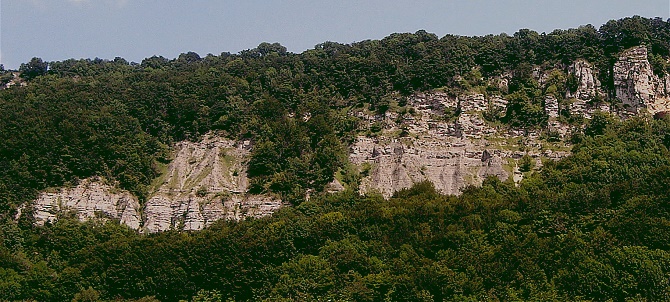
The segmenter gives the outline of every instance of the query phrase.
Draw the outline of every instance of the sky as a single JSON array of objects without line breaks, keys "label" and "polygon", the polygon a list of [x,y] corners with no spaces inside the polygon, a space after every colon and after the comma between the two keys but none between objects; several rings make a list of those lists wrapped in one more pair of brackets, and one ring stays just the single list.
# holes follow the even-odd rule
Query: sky
[{"label": "sky", "polygon": [[118,56],[135,63],[157,54],[171,59],[182,53],[193,51],[203,56],[209,54],[234,53],[255,47],[262,42],[278,42],[293,52],[299,53],[325,41],[348,43],[370,39],[380,39],[394,32],[415,32],[422,29],[442,37],[448,33],[467,36],[505,33],[512,34],[522,28],[548,33],[557,28],[564,29],[590,24],[598,27],[609,20],[633,16],[670,18],[670,0],[412,0],[371,0],[367,1],[337,0],[324,1],[314,0],[47,0],[0,0],[0,63],[8,69],[15,69],[33,57],[39,57],[46,61],[57,61],[73,58],[95,58],[112,59]]}]

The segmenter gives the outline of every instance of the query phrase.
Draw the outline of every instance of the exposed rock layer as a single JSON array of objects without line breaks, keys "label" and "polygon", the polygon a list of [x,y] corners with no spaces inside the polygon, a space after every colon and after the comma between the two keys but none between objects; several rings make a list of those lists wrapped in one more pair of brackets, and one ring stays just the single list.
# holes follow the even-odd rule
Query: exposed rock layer
[{"label": "exposed rock layer", "polygon": [[134,229],[139,229],[141,223],[139,214],[140,206],[137,199],[127,191],[117,190],[97,179],[87,179],[80,182],[76,187],[70,188],[63,188],[54,193],[43,192],[33,204],[33,214],[37,224],[42,225],[46,222],[54,222],[59,212],[70,211],[75,211],[80,220],[87,220],[95,217],[116,219]]},{"label": "exposed rock layer", "polygon": [[629,49],[620,54],[619,59],[614,65],[613,72],[616,95],[626,108],[632,111],[636,112],[645,107],[649,113],[653,114],[658,112],[670,110],[670,77],[666,74],[661,78],[654,74],[648,59],[647,47],[642,46]]},{"label": "exposed rock layer", "polygon": [[176,155],[164,174],[158,180],[157,188],[145,204],[142,220],[140,216],[140,206],[137,199],[128,192],[116,189],[97,179],[86,179],[74,188],[65,188],[55,193],[43,193],[33,204],[34,214],[37,223],[41,225],[48,221],[54,221],[60,211],[74,210],[82,221],[96,217],[116,219],[132,228],[148,232],[157,232],[171,229],[188,230],[199,230],[219,219],[241,220],[247,217],[261,217],[271,214],[282,206],[282,202],[272,196],[247,194],[246,160],[251,146],[249,141],[237,143],[217,136],[207,135],[199,142],[181,142],[176,145]]},{"label": "exposed rock layer", "polygon": [[[350,161],[359,166],[364,175],[359,188],[361,193],[377,191],[387,198],[399,190],[410,187],[415,183],[425,180],[431,181],[439,191],[445,194],[460,194],[462,188],[468,185],[480,185],[483,179],[489,175],[495,176],[502,180],[508,180],[514,170],[516,161],[524,155],[528,154],[539,160],[541,156],[552,159],[563,158],[568,152],[543,152],[539,143],[529,141],[527,146],[516,145],[508,146],[506,142],[522,140],[529,137],[537,137],[536,133],[498,129],[485,122],[482,116],[483,112],[492,108],[504,109],[506,104],[505,100],[497,96],[486,97],[481,94],[466,95],[453,99],[442,92],[416,94],[408,99],[408,103],[414,110],[414,114],[400,117],[393,113],[387,113],[383,116],[369,116],[363,120],[385,125],[383,131],[375,137],[358,137],[350,151]],[[461,112],[456,118],[445,117],[445,111],[455,112],[458,108]],[[401,127],[406,133],[404,137],[396,137]],[[517,151],[527,147],[533,149],[528,152]],[[494,143],[489,139],[500,140]],[[559,109],[553,108],[556,114]]]},{"label": "exposed rock layer", "polygon": [[359,137],[357,141],[352,148],[351,159],[352,163],[360,165],[367,163],[370,169],[369,176],[364,178],[359,189],[363,192],[378,191],[387,198],[400,189],[411,187],[414,183],[426,180],[431,181],[440,192],[447,194],[460,194],[460,190],[468,184],[477,185],[488,175],[493,175],[505,180],[510,176],[503,168],[504,163],[498,150],[486,150],[471,143],[451,142],[428,139],[378,139]]},{"label": "exposed rock layer", "polygon": [[238,220],[248,217],[259,217],[271,214],[282,205],[281,201],[270,197],[247,194],[248,179],[246,175],[246,161],[251,145],[248,140],[239,143],[208,134],[199,142],[178,142],[176,157],[170,164],[167,172],[155,193],[146,203],[145,212],[146,221],[143,227],[149,232],[163,231],[168,229],[199,230],[219,219],[233,219]]},{"label": "exposed rock layer", "polygon": [[602,95],[601,84],[594,69],[591,64],[583,60],[578,60],[568,67],[568,73],[573,75],[577,79],[578,83],[575,92],[569,91],[567,92],[566,97],[570,98],[574,98],[578,100],[590,100],[599,95]]},{"label": "exposed rock layer", "polygon": [[[546,149],[537,139],[538,133],[497,128],[484,121],[482,113],[490,111],[504,112],[507,102],[503,97],[468,94],[455,97],[439,92],[416,94],[407,101],[414,113],[387,112],[383,115],[370,115],[363,112],[351,113],[370,124],[381,124],[383,129],[377,138],[359,137],[351,149],[350,160],[366,173],[360,184],[360,192],[378,191],[386,197],[419,181],[430,180],[444,194],[458,194],[465,185],[478,185],[489,174],[504,180],[512,177],[516,183],[522,178],[515,161],[528,153],[541,165],[540,157],[559,160],[569,152]],[[117,219],[133,228],[149,232],[156,232],[170,229],[199,230],[219,219],[239,219],[269,215],[282,206],[282,202],[269,196],[249,195],[247,191],[246,161],[251,145],[249,141],[235,142],[208,134],[199,142],[181,142],[176,145],[176,156],[156,185],[155,189],[144,208],[144,219],[140,218],[138,201],[128,192],[117,190],[97,180],[84,180],[75,188],[63,189],[56,193],[43,193],[34,203],[35,216],[39,224],[54,220],[58,211],[75,209],[80,219],[88,219],[96,216]],[[614,66],[613,73],[616,97],[634,114],[643,108],[652,113],[670,110],[670,77],[654,75],[648,60],[646,47],[641,46],[623,52]],[[590,118],[595,110],[613,111],[606,103],[597,104],[592,100],[605,95],[593,66],[583,60],[578,60],[566,69],[578,81],[574,92],[568,91],[565,97],[571,100],[567,109],[554,96],[547,96],[544,102],[550,130],[564,138],[572,130],[558,121],[562,109]],[[533,75],[542,83],[546,81],[547,75],[536,67]],[[343,185],[336,180],[326,190],[332,192],[343,190]],[[499,85],[505,86],[503,75]]]}]

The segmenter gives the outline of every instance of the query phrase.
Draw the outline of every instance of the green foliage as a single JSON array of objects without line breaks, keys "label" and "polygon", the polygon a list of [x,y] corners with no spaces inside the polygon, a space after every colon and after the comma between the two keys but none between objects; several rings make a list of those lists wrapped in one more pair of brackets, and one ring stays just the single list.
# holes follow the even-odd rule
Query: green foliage
[{"label": "green foliage", "polygon": [[20,75],[23,78],[27,80],[31,80],[39,76],[46,75],[48,68],[48,62],[44,62],[41,58],[33,57],[30,62],[22,64],[19,69]]},{"label": "green foliage", "polygon": [[569,86],[571,91],[576,90],[576,87],[571,87],[570,85],[574,86],[574,83],[571,83],[575,77],[572,73],[566,77],[566,76],[562,71],[558,70],[552,70],[549,74],[547,79],[545,83],[546,90],[545,91],[545,95],[552,95],[558,99],[562,99],[566,90]]},{"label": "green foliage", "polygon": [[[366,164],[359,172],[346,164],[346,147],[358,133],[358,119],[347,114],[350,108],[369,108],[380,113],[394,108],[396,99],[419,91],[443,87],[450,91],[466,89],[492,91],[488,79],[512,71],[505,114],[491,110],[486,118],[522,128],[542,127],[548,120],[541,106],[546,94],[561,99],[564,91],[575,90],[579,80],[553,68],[584,59],[608,71],[621,50],[646,43],[655,73],[664,71],[670,40],[668,21],[635,17],[611,21],[598,29],[588,26],[542,34],[529,30],[479,37],[437,36],[421,31],[350,44],[327,42],[296,55],[279,44],[263,43],[251,50],[203,57],[188,52],[173,60],[152,56],[135,65],[120,58],[45,62],[35,58],[21,68],[28,86],[0,90],[0,214],[0,300],[77,301],[111,300],[118,301],[256,301],[261,300],[466,301],[669,300],[670,200],[666,191],[670,186],[670,124],[666,118],[650,121],[637,117],[621,123],[599,112],[574,139],[573,155],[528,175],[518,186],[489,176],[480,187],[466,187],[459,197],[441,195],[426,181],[398,193],[388,201],[377,195],[360,196],[356,183],[373,168]],[[55,223],[35,228],[25,218],[18,224],[11,220],[16,207],[46,188],[77,184],[77,180],[98,175],[143,198],[161,163],[169,161],[167,146],[182,139],[195,139],[209,131],[255,141],[249,164],[252,191],[277,193],[297,206],[284,208],[268,218],[234,222],[221,221],[200,232],[141,235],[116,223],[80,222],[64,216]],[[338,170],[350,189],[331,195],[313,194],[311,201],[303,201],[306,192],[320,192]],[[541,87],[532,72],[539,66],[552,72]],[[614,85],[610,72],[599,72],[609,96]],[[519,165],[525,171],[533,170],[532,161],[527,155]],[[563,113],[562,117],[581,127],[582,118]]]},{"label": "green foliage", "polygon": [[222,302],[222,297],[221,293],[217,290],[213,290],[209,291],[205,290],[199,290],[197,294],[196,295],[192,297],[191,301],[194,302]]},{"label": "green foliage", "polygon": [[[202,231],[189,233],[167,232],[148,236],[135,233],[118,224],[82,223],[67,218],[40,228],[17,229],[8,225],[1,228],[4,245],[0,251],[0,299],[17,300],[33,298],[48,301],[109,299],[150,299],[154,296],[162,301],[354,300],[473,301],[492,299],[503,301],[589,301],[666,300],[670,292],[670,200],[666,193],[670,183],[670,152],[664,142],[670,126],[667,120],[645,120],[641,118],[604,123],[602,134],[587,135],[574,147],[572,155],[556,163],[547,163],[538,171],[529,175],[518,185],[491,177],[486,178],[480,187],[466,187],[460,196],[442,196],[429,181],[398,192],[388,201],[377,195],[362,196],[352,190],[330,195],[319,195],[295,207],[284,208],[268,218],[238,222],[221,221]],[[6,246],[19,247],[10,251]]]},{"label": "green foliage", "polygon": [[579,80],[574,74],[570,73],[567,77],[565,85],[570,92],[575,93],[577,90],[579,86]]},{"label": "green foliage", "polygon": [[99,292],[92,288],[93,287],[87,287],[89,288],[83,290],[76,294],[72,300],[74,302],[95,302],[99,301],[100,296]]},{"label": "green foliage", "polygon": [[343,167],[346,161],[346,152],[332,127],[334,117],[329,117],[326,113],[311,116],[307,121],[280,116],[269,117],[264,121],[264,125],[259,125],[262,129],[252,153],[249,163],[248,173],[251,179],[252,190],[258,192],[266,191],[282,193],[294,203],[299,203],[308,189],[322,190],[332,180],[336,171]]},{"label": "green foliage", "polygon": [[522,172],[527,172],[531,171],[534,167],[535,163],[534,159],[527,154],[525,154],[519,161],[519,170]]},{"label": "green foliage", "polygon": [[596,112],[591,119],[584,130],[584,134],[591,136],[603,135],[607,129],[609,125],[612,125],[616,123],[615,119],[616,118],[607,113],[601,112]]},{"label": "green foliage", "polygon": [[541,127],[541,126],[546,124],[547,116],[542,105],[541,99],[536,95],[532,93],[529,96],[528,92],[518,91],[507,96],[508,102],[504,121],[514,127],[529,128]]}]

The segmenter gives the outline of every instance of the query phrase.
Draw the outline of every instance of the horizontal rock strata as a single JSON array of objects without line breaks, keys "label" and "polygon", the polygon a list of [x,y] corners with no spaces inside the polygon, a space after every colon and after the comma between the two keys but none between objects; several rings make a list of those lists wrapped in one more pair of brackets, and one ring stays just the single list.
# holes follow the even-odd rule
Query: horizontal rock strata
[{"label": "horizontal rock strata", "polygon": [[74,211],[80,220],[87,220],[93,218],[116,219],[134,229],[139,229],[141,223],[139,214],[140,206],[137,199],[132,194],[127,191],[116,189],[98,179],[84,179],[76,187],[70,188],[63,188],[56,192],[51,193],[45,192],[41,194],[33,204],[33,215],[37,224],[42,225],[47,222],[54,222],[60,212]]}]

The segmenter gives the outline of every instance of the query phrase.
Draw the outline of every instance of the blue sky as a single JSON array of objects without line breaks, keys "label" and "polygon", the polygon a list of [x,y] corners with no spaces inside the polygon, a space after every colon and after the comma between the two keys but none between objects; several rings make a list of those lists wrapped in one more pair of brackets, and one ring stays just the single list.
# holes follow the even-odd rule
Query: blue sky
[{"label": "blue sky", "polygon": [[240,0],[236,1],[222,0],[0,0],[0,63],[13,70],[34,56],[50,61],[72,58],[101,58],[110,59],[119,56],[138,63],[144,58],[157,55],[173,58],[184,52],[194,51],[203,56],[209,53],[234,52],[255,47],[262,42],[279,42],[293,52],[301,52],[325,41],[348,43],[368,39],[379,39],[395,32],[414,32],[420,29],[442,36],[446,34],[473,35],[497,34],[503,32],[511,34],[522,28],[528,28],[541,32],[549,32],[557,28],[565,29],[591,23],[598,27],[608,20],[635,15],[668,19],[670,12],[670,0],[502,0],[494,1],[472,0],[416,0],[412,1],[386,0],[355,1],[347,0],[320,1],[316,0]]}]

